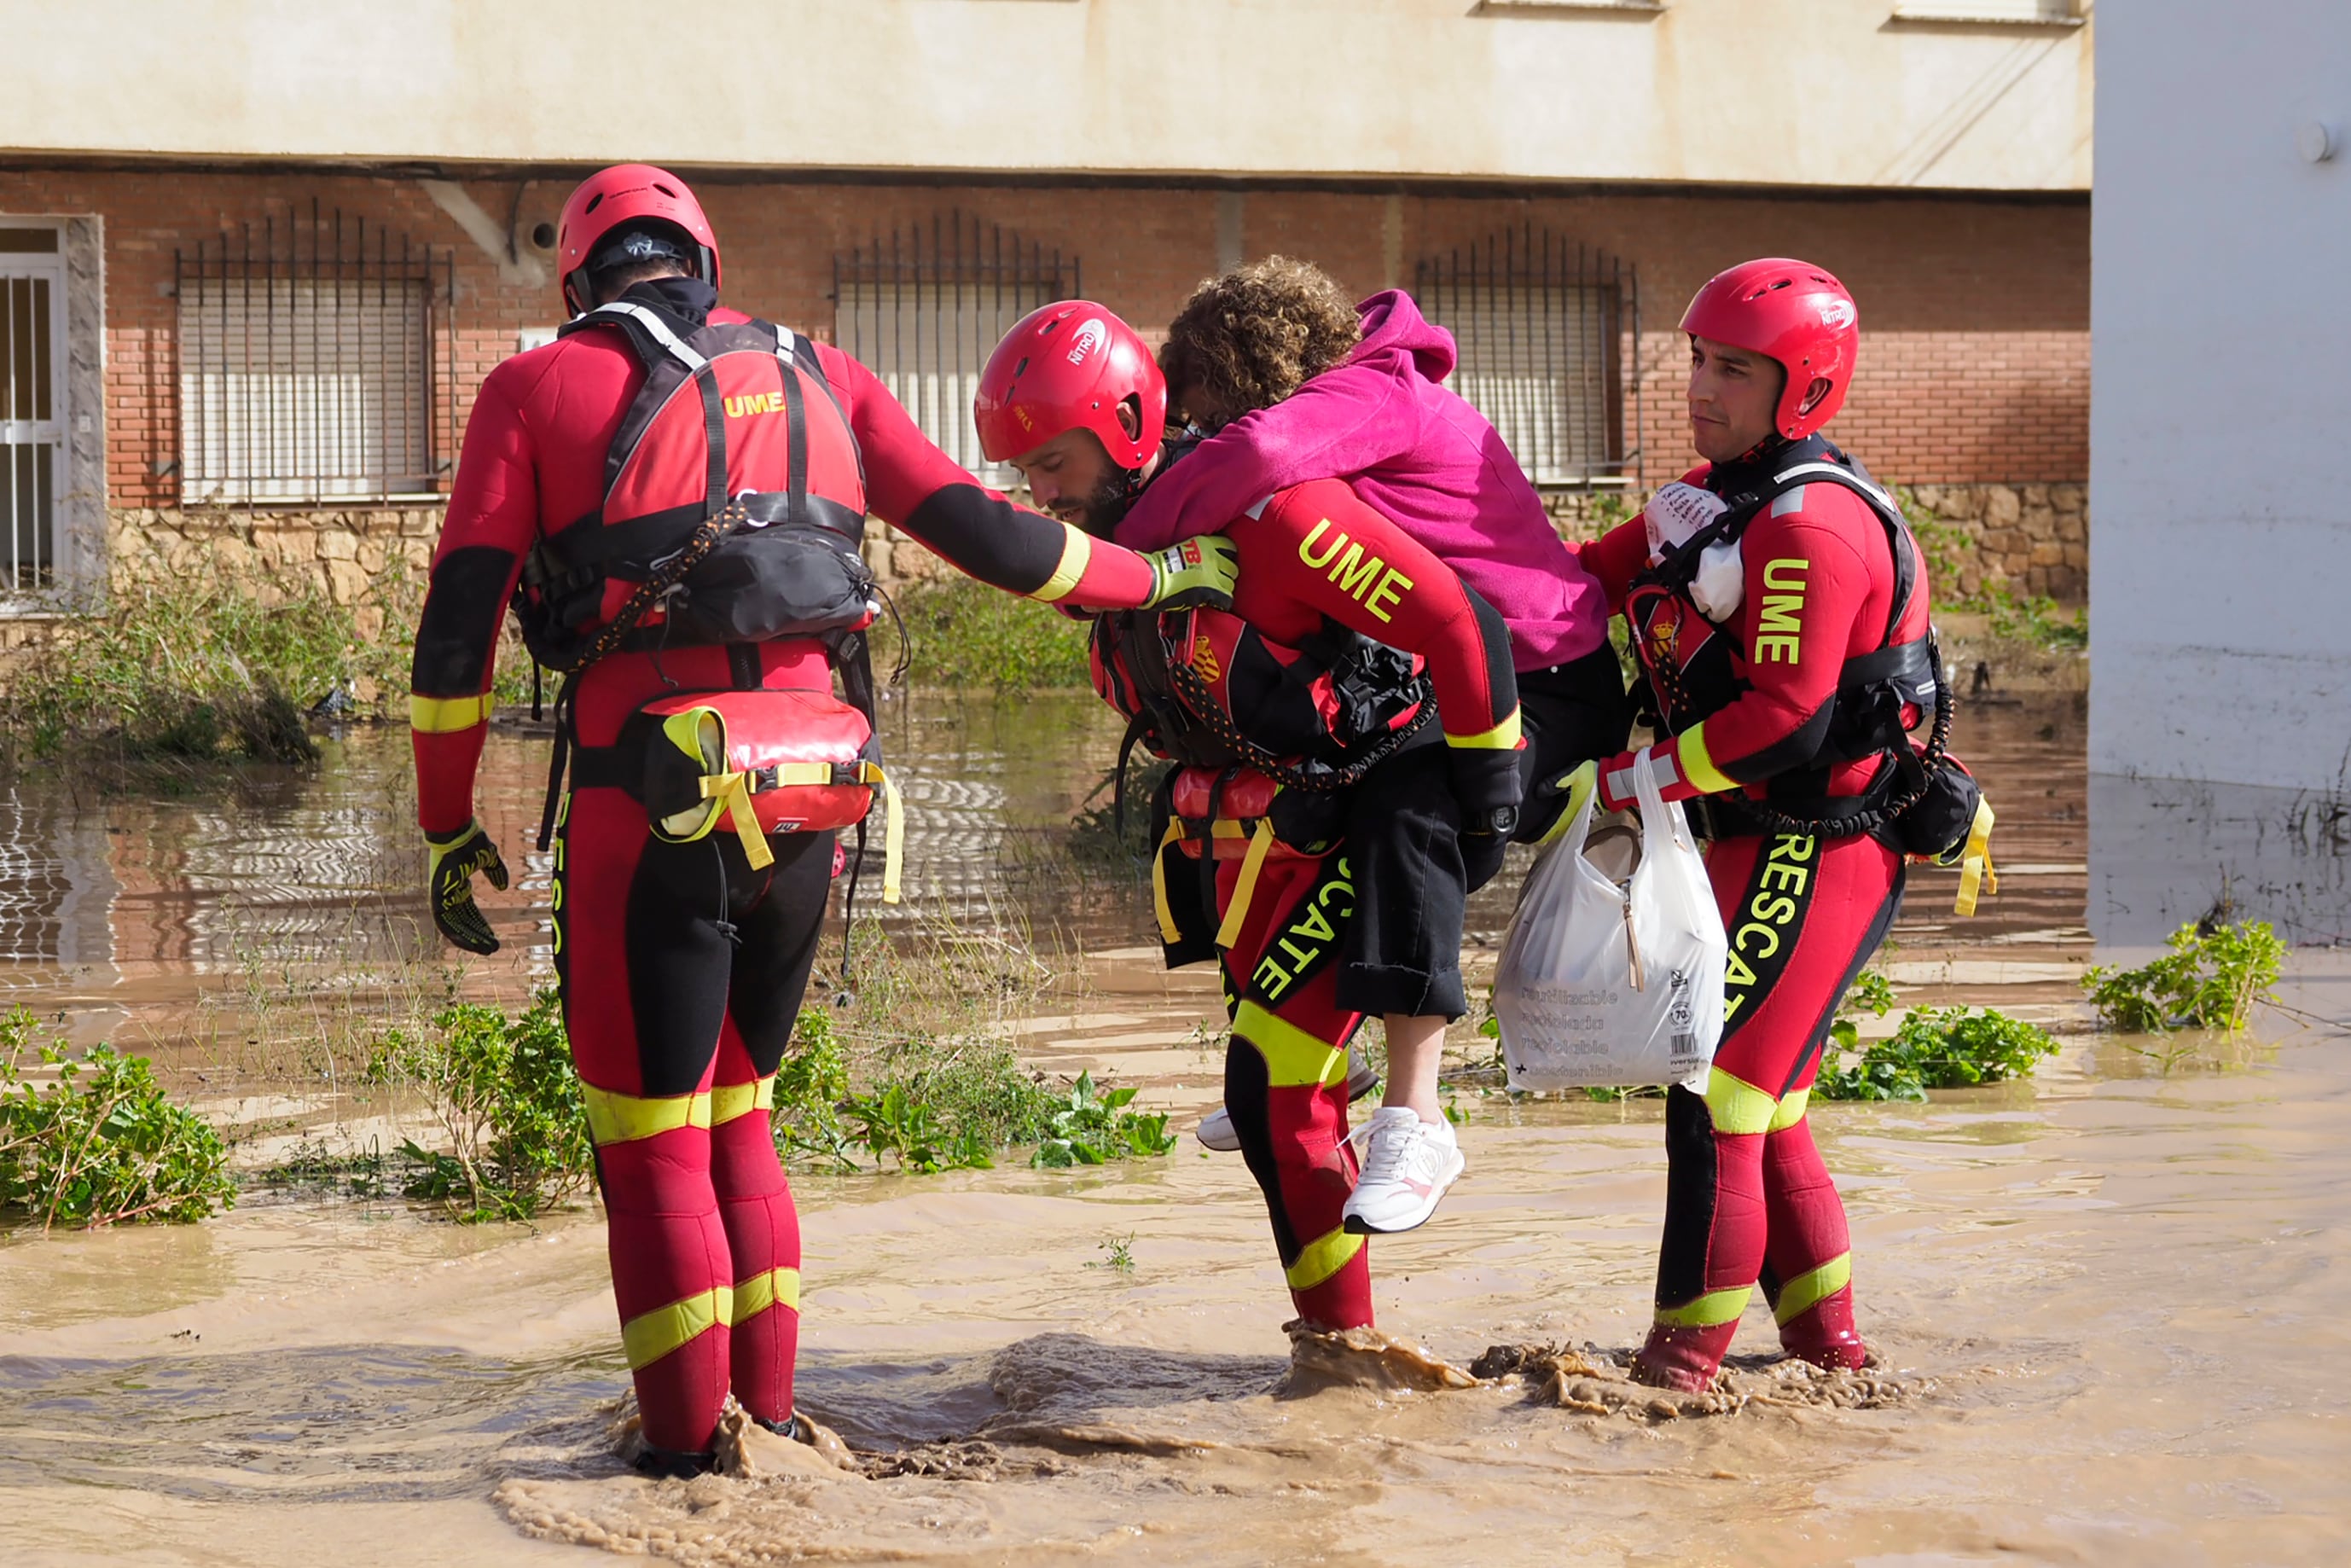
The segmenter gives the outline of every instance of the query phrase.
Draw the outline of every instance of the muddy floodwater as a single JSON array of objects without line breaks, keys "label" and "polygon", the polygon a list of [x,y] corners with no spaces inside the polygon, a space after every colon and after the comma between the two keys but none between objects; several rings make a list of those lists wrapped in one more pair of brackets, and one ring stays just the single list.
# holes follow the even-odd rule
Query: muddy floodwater
[{"label": "muddy floodwater", "polygon": [[[1816,1104],[1813,1121],[1852,1212],[1859,1315],[1883,1364],[1834,1380],[1769,1364],[1770,1316],[1751,1311],[1727,1397],[1700,1411],[1628,1391],[1615,1362],[1645,1329],[1665,1173],[1656,1106],[1464,1096],[1468,1175],[1427,1228],[1372,1247],[1382,1327],[1483,1378],[1438,1378],[1410,1358],[1324,1357],[1322,1376],[1294,1375],[1263,1207],[1240,1162],[1184,1140],[1173,1156],[1092,1171],[797,1177],[807,1236],[801,1400],[864,1458],[853,1474],[754,1452],[748,1476],[654,1484],[621,1469],[609,1434],[624,1388],[599,1218],[585,1207],[529,1227],[458,1228],[392,1204],[259,1199],[208,1224],[0,1241],[0,1563],[204,1565],[588,1562],[612,1552],[697,1565],[800,1562],[1027,1563],[2339,1563],[2351,1560],[2350,1067],[2351,959],[2307,946],[2251,1040],[2192,1041],[2167,1064],[2146,1043],[2088,1030],[2075,980],[2095,954],[2085,911],[2092,831],[2076,698],[1970,708],[1963,745],[2000,809],[2001,894],[1972,922],[1950,918],[1950,873],[1918,876],[1885,967],[1907,1002],[1992,1004],[2060,1030],[2065,1049],[2032,1081],[1902,1104]],[[193,1072],[218,1045],[219,998],[342,967],[360,977],[440,958],[419,936],[402,735],[362,731],[332,745],[319,770],[177,801],[77,796],[66,779],[20,778],[0,820],[0,988],[85,1040],[112,1038]],[[1220,1080],[1195,1027],[1218,1010],[1208,976],[1159,970],[1144,898],[1115,872],[1081,872],[1057,846],[1115,742],[1088,700],[995,706],[915,702],[892,720],[911,810],[908,921],[946,913],[1069,954],[1068,1009],[1021,1022],[1023,1051],[1050,1071],[1113,1073],[1189,1127]],[[545,753],[519,728],[493,739],[484,815],[522,874],[489,909],[509,948],[459,983],[516,996],[544,976],[545,858],[527,852]],[[2162,891],[2191,915],[2227,893],[2224,867],[2191,865]],[[1475,904],[1473,962],[1489,962],[1510,889]]]}]

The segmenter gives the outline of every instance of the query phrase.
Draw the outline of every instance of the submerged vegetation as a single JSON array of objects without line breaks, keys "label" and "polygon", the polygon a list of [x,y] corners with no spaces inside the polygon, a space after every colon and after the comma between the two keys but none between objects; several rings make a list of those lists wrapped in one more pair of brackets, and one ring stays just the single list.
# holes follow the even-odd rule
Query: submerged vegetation
[{"label": "submerged vegetation", "polygon": [[[858,931],[856,986],[828,1005],[804,1006],[775,1082],[771,1119],[779,1155],[838,1172],[896,1169],[912,1175],[993,1166],[1007,1149],[1028,1147],[1032,1166],[1068,1167],[1165,1155],[1176,1144],[1165,1114],[1132,1110],[1133,1088],[1098,1089],[1089,1073],[1059,1083],[1022,1063],[1002,1027],[1057,977],[1026,949],[938,921],[890,939],[874,925]],[[437,1129],[429,1147],[412,1136],[385,1156],[349,1157],[307,1143],[265,1178],[281,1186],[346,1186],[357,1196],[378,1196],[388,1181],[465,1221],[527,1220],[587,1187],[594,1165],[580,1087],[570,1066],[555,993],[543,990],[519,1013],[472,1001],[444,1005],[423,1028],[383,1032],[364,1074],[365,1083],[421,1098]]]},{"label": "submerged vegetation", "polygon": [[2167,938],[2167,953],[2135,969],[2097,965],[2087,971],[2081,981],[2102,1021],[2126,1032],[2158,1034],[2179,1028],[2236,1033],[2244,1028],[2255,1004],[2274,1000],[2270,988],[2279,977],[2286,946],[2266,922],[2248,921],[2229,925],[2185,925]]},{"label": "submerged vegetation", "polygon": [[573,1071],[554,991],[543,989],[518,1015],[480,1003],[456,1003],[437,1013],[428,1032],[388,1031],[366,1073],[370,1082],[419,1091],[448,1143],[446,1152],[405,1140],[397,1152],[414,1170],[404,1189],[409,1197],[440,1203],[464,1220],[527,1219],[584,1186],[592,1175],[592,1155],[579,1080]]},{"label": "submerged vegetation", "polygon": [[2042,1061],[2058,1052],[2058,1042],[2043,1029],[1991,1009],[1955,1008],[1910,1009],[1894,1034],[1862,1046],[1853,1021],[1840,1018],[1832,1027],[1832,1044],[1813,1092],[1815,1098],[1836,1101],[1925,1101],[1929,1090],[1970,1087],[2030,1076]]},{"label": "submerged vegetation", "polygon": [[157,1083],[149,1061],[100,1044],[78,1061],[68,1057],[62,1043],[32,1047],[37,1019],[20,1007],[0,1017],[0,1209],[46,1230],[58,1226],[94,1228],[125,1221],[197,1221],[235,1202],[235,1183],[226,1171],[227,1147],[216,1130],[197,1113],[172,1102]]}]

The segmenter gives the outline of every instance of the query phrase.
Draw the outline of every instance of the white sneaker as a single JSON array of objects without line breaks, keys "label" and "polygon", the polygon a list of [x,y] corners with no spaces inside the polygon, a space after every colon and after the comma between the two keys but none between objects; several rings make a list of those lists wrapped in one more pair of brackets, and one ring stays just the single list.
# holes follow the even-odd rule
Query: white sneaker
[{"label": "white sneaker", "polygon": [[1361,1176],[1343,1211],[1344,1230],[1351,1233],[1395,1233],[1412,1229],[1425,1223],[1467,1166],[1452,1126],[1447,1122],[1426,1123],[1409,1107],[1383,1107],[1376,1112],[1363,1131],[1365,1146]]},{"label": "white sneaker", "polygon": [[[1196,1136],[1204,1147],[1221,1153],[1238,1152],[1240,1144],[1228,1112],[1220,1104],[1205,1116],[1196,1130]],[[1350,1103],[1362,1099],[1378,1088],[1380,1076],[1377,1071],[1359,1056],[1351,1053],[1348,1097]]]}]

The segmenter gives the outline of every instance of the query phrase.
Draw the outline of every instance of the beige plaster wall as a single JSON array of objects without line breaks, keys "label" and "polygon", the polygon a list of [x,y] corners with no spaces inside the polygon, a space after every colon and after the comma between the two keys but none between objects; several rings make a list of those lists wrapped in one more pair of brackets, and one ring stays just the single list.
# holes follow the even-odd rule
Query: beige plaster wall
[{"label": "beige plaster wall", "polygon": [[[2082,191],[2091,183],[2092,27],[1904,21],[1892,0],[1675,0],[1661,5],[1446,0],[776,0],[691,11],[647,53],[645,7],[613,0],[405,0],[399,5],[264,0],[89,0],[73,5],[8,0],[0,64],[0,152],[575,164],[639,158],[692,167],[1327,175]],[[679,56],[703,32],[713,41],[710,68],[694,71]]]}]

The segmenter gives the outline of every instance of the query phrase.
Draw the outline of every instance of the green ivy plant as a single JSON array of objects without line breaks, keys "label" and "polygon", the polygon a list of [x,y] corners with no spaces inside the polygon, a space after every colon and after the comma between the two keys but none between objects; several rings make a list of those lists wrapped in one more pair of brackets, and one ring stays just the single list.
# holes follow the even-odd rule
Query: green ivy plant
[{"label": "green ivy plant", "polygon": [[2271,988],[2279,977],[2287,947],[2266,922],[2250,921],[2207,928],[2185,925],[2166,939],[2168,952],[2135,969],[2097,965],[2085,973],[2082,983],[2102,1021],[2126,1032],[2156,1034],[2177,1029],[2196,1029],[2234,1033],[2244,1029],[2254,1005],[2276,1000]]}]

